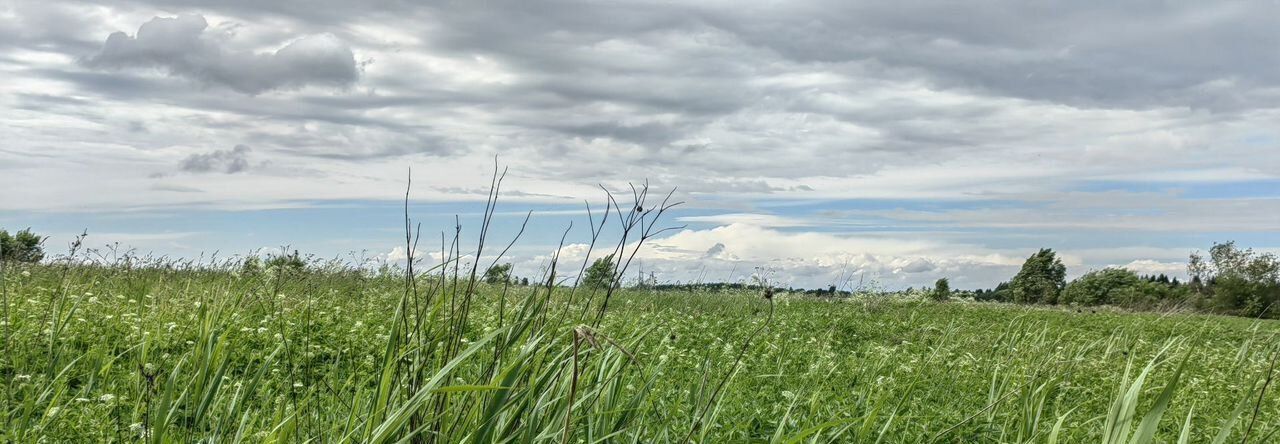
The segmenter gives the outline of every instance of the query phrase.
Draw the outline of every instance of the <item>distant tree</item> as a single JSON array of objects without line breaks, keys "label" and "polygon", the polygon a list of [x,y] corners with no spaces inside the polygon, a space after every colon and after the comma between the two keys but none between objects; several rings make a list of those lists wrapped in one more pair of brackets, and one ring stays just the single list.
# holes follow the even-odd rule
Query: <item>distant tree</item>
[{"label": "distant tree", "polygon": [[593,262],[591,266],[586,270],[585,275],[582,281],[583,286],[589,288],[606,288],[612,285],[614,272],[613,255],[611,254]]},{"label": "distant tree", "polygon": [[1065,267],[1051,249],[1041,249],[1026,260],[1021,269],[1009,284],[1013,301],[1019,303],[1031,303],[1056,304],[1059,295],[1065,286]]},{"label": "distant tree", "polygon": [[985,301],[1008,302],[1010,299],[1008,282],[1001,282],[994,289],[979,290],[975,291],[974,299],[978,301]]},{"label": "distant tree", "polygon": [[529,280],[527,277],[523,277],[520,281],[520,285],[524,286],[528,286],[529,284]]},{"label": "distant tree", "polygon": [[504,284],[511,281],[511,276],[512,264],[508,263],[496,264],[490,267],[484,272],[483,279],[485,283],[492,285],[497,285]]},{"label": "distant tree", "polygon": [[1120,268],[1104,268],[1106,269],[1091,271],[1084,274],[1067,285],[1062,293],[1060,302],[1066,304],[1090,306],[1133,302],[1139,295],[1144,283],[1151,283],[1155,281],[1141,279],[1132,271]]},{"label": "distant tree", "polygon": [[827,294],[831,295],[835,295],[837,290],[836,286],[834,285],[830,285],[827,291]]},{"label": "distant tree", "polygon": [[1209,301],[1209,308],[1252,317],[1271,316],[1280,311],[1276,306],[1280,301],[1280,260],[1273,254],[1256,252],[1251,249],[1239,249],[1232,241],[1213,245],[1207,259],[1195,252],[1189,257],[1188,272],[1192,277],[1193,286]]},{"label": "distant tree", "polygon": [[933,290],[929,292],[930,299],[941,302],[948,300],[951,296],[951,291],[948,279],[944,277],[936,280]]},{"label": "distant tree", "polygon": [[33,263],[41,261],[44,257],[43,243],[47,238],[35,234],[28,229],[16,232],[11,235],[8,231],[0,229],[0,260]]}]

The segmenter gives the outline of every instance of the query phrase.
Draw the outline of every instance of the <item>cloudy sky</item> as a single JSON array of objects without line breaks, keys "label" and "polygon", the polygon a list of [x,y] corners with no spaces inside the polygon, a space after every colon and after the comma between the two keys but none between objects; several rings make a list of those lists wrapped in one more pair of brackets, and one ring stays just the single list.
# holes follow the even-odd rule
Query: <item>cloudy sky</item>
[{"label": "cloudy sky", "polygon": [[1227,239],[1262,250],[1280,249],[1280,3],[1273,2],[769,1],[542,2],[130,1],[102,3],[7,0],[0,7],[0,226],[46,232],[53,251],[87,228],[91,246],[117,243],[159,255],[243,254],[284,245],[326,257],[402,257],[400,205],[408,167],[413,166],[413,216],[434,239],[460,215],[466,236],[474,233],[495,157],[509,169],[494,236],[513,237],[526,211],[535,211],[530,229],[512,251],[519,275],[534,275],[572,221],[566,255],[580,254],[588,233],[583,201],[603,206],[603,191],[645,181],[687,203],[665,220],[687,228],[667,233],[640,254],[645,268],[664,280],[737,280],[761,266],[778,282],[822,287],[856,276],[894,289],[950,276],[957,287],[990,286],[1011,276],[1023,259],[1042,246],[1059,250],[1073,275],[1114,264],[1146,272],[1182,273],[1187,253]]}]

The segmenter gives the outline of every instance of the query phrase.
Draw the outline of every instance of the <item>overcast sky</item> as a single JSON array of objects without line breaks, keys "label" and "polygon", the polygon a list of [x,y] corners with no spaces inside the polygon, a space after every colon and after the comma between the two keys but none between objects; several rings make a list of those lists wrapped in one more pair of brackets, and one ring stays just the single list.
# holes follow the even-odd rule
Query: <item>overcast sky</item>
[{"label": "overcast sky", "polygon": [[1267,251],[1280,245],[1280,2],[769,1],[627,2],[149,1],[97,3],[8,0],[0,5],[0,227],[28,227],[52,236],[49,248],[60,251],[73,234],[88,228],[91,246],[118,242],[142,251],[187,258],[206,253],[238,254],[284,245],[328,257],[364,250],[369,257],[400,258],[399,208],[408,166],[414,167],[414,216],[432,236],[479,213],[495,156],[509,169],[498,236],[513,236],[525,211],[535,210],[534,226],[513,251],[518,274],[534,276],[571,220],[570,245],[587,240],[584,199],[602,206],[601,184],[614,191],[647,179],[659,191],[677,187],[685,206],[666,220],[687,229],[669,233],[640,255],[661,280],[740,279],[760,266],[779,282],[822,287],[853,275],[894,289],[947,277],[958,287],[990,286],[1009,277],[1040,246],[1059,250],[1073,275],[1114,264],[1145,272],[1183,273],[1187,253],[1226,239]]}]

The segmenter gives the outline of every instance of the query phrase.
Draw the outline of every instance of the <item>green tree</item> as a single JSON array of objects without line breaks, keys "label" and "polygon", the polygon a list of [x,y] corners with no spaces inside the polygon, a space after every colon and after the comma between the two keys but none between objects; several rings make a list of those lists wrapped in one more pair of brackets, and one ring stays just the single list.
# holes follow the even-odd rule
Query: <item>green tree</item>
[{"label": "green tree", "polygon": [[1062,293],[1060,302],[1066,304],[1090,306],[1096,305],[1121,304],[1134,301],[1142,289],[1144,281],[1132,271],[1120,268],[1106,268],[1102,270],[1095,270],[1084,274],[1067,285]]},{"label": "green tree", "polygon": [[1213,245],[1207,259],[1195,252],[1190,256],[1188,271],[1194,281],[1202,284],[1195,286],[1201,294],[1207,298],[1210,308],[1251,317],[1273,316],[1280,311],[1276,305],[1280,303],[1280,260],[1273,254],[1256,252],[1251,249],[1239,249],[1232,241]]},{"label": "green tree", "polygon": [[0,229],[0,260],[32,263],[41,261],[44,257],[43,244],[46,238],[35,234],[29,228],[12,234],[5,230]]},{"label": "green tree", "polygon": [[1060,293],[1066,285],[1065,278],[1065,267],[1052,250],[1047,249],[1041,249],[1026,260],[1021,269],[1009,284],[1013,301],[1019,303],[1029,303],[1056,304]]},{"label": "green tree", "polygon": [[948,279],[944,277],[937,280],[933,289],[929,294],[930,299],[940,302],[948,300],[951,296],[951,292]]},{"label": "green tree", "polygon": [[486,270],[483,276],[483,279],[487,284],[494,285],[504,284],[511,281],[511,276],[512,264],[508,263],[497,264],[490,267]]},{"label": "green tree", "polygon": [[586,270],[582,285],[588,288],[607,288],[612,284],[613,280],[614,266],[612,253],[593,262],[591,266]]}]

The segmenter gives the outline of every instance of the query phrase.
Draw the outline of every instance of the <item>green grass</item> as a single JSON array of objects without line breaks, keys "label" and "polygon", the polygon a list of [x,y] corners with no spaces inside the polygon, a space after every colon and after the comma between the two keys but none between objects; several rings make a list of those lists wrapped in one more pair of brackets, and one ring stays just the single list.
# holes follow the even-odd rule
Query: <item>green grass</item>
[{"label": "green grass", "polygon": [[180,267],[11,266],[5,272],[4,350],[0,357],[4,402],[0,417],[0,442],[685,442],[1213,442],[1273,442],[1280,438],[1280,400],[1273,383],[1280,323],[1218,316],[1062,310],[993,304],[862,299],[822,300],[778,295],[770,302],[757,293],[617,292],[599,324],[591,321],[605,294],[567,288],[470,286],[466,271],[438,270],[414,282],[418,292],[405,293],[405,277],[334,270],[247,273]]}]

